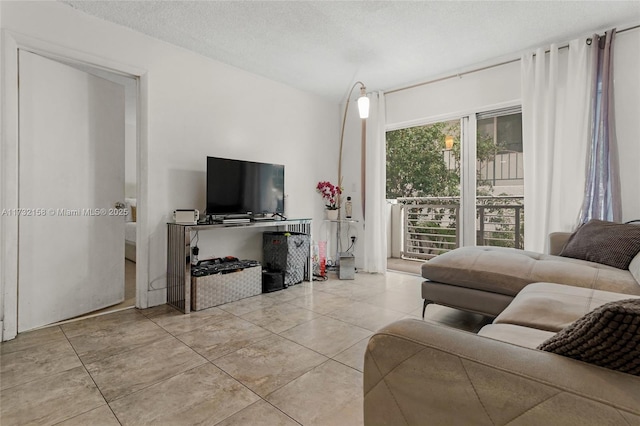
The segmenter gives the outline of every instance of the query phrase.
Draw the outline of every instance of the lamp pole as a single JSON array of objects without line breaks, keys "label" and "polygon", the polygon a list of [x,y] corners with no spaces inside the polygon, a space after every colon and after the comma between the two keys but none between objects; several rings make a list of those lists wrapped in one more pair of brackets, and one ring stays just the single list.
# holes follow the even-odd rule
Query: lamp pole
[{"label": "lamp pole", "polygon": [[[344,137],[346,122],[349,106],[349,101],[354,90],[359,84],[361,92],[361,98],[366,96],[366,86],[362,82],[358,81],[351,88],[347,97],[345,107],[341,129],[340,144],[338,168],[338,187],[342,189],[342,160]],[[363,145],[364,147],[364,141],[366,137],[365,130],[364,121],[368,115],[368,100],[367,98],[366,113],[365,115],[361,109],[360,115],[363,123],[362,129]],[[339,195],[338,200],[338,220],[340,220],[342,216],[341,207],[341,198]],[[362,200],[363,204],[364,200]]]},{"label": "lamp pole", "polygon": [[[353,92],[356,87],[360,86],[360,96],[358,100],[359,114],[362,120],[362,149],[365,150],[366,130],[365,121],[368,116],[369,105],[369,101],[366,95],[366,86],[360,81],[356,81],[351,88],[347,97],[344,112],[341,129],[339,154],[338,171],[338,186],[342,192],[343,187],[342,164],[344,137],[346,122],[349,106],[349,102]],[[336,226],[337,249],[336,258],[339,262],[339,254],[341,250],[341,225],[342,213],[341,209],[342,199],[341,194],[338,197],[338,220]],[[362,174],[361,178],[363,215],[364,215],[364,186],[365,160],[361,159]]]}]

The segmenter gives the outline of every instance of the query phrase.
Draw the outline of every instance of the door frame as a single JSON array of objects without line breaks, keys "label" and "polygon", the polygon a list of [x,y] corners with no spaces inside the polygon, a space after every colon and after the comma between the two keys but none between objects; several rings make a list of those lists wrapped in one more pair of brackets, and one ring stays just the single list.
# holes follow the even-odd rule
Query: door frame
[{"label": "door frame", "polygon": [[[0,91],[3,95],[1,108],[0,163],[2,172],[0,187],[0,210],[14,208],[19,205],[19,133],[18,50],[23,49],[56,60],[68,63],[76,63],[135,78],[138,82],[137,117],[137,197],[138,201],[136,255],[136,308],[148,308],[148,265],[149,261],[148,198],[148,74],[146,70],[54,44],[7,30],[2,30],[0,37],[2,41],[0,65],[2,69],[2,78]],[[17,334],[18,304],[18,247],[19,241],[17,216],[1,215],[0,223],[0,341],[13,339]]]}]

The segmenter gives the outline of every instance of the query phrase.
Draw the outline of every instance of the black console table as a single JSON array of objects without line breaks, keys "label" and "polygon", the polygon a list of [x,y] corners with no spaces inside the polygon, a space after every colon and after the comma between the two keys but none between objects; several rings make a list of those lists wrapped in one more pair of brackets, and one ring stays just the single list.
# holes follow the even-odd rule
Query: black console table
[{"label": "black console table", "polygon": [[[299,232],[311,235],[311,219],[289,219],[285,220],[268,220],[245,223],[221,224],[186,224],[168,223],[167,277],[167,303],[185,313],[189,313],[191,309],[191,255],[192,251],[191,244],[192,239],[191,232],[195,231],[227,229],[232,228],[276,228],[283,231]],[[309,246],[309,260],[306,266],[304,280],[312,281],[311,246]]]}]

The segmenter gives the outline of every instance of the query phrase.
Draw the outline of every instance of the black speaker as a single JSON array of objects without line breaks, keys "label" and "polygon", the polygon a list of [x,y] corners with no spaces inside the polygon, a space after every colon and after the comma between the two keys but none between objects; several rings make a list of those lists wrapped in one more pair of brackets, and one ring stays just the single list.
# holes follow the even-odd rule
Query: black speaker
[{"label": "black speaker", "polygon": [[276,272],[262,271],[262,293],[268,293],[284,289],[285,287],[284,272]]}]

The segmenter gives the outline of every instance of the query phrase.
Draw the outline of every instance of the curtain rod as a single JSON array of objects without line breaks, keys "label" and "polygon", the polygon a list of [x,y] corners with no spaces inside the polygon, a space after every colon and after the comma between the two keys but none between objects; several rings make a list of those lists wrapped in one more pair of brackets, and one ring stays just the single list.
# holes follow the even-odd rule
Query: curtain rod
[{"label": "curtain rod", "polygon": [[[465,75],[471,74],[501,66],[520,61],[520,58],[516,58],[498,63],[462,72],[415,84],[395,89],[384,91],[385,96],[386,95],[430,84],[454,78],[460,78]],[[618,34],[640,28],[640,24],[630,27],[615,32]],[[569,44],[559,46],[559,49],[569,48]],[[549,50],[546,51],[548,54]]]}]

